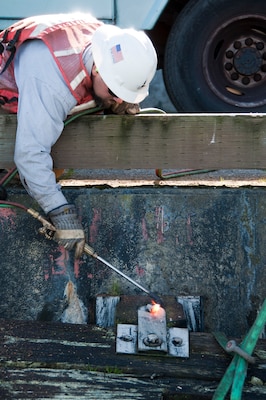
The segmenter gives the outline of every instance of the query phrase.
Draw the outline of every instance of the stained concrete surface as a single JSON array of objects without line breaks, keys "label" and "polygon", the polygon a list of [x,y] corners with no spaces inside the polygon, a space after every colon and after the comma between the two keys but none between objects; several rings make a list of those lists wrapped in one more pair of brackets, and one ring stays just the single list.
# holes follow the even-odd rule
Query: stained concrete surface
[{"label": "stained concrete surface", "polygon": [[[206,331],[222,331],[230,335],[239,336],[246,333],[266,295],[265,274],[266,253],[264,244],[266,211],[265,187],[251,187],[228,188],[208,187],[122,187],[114,189],[106,186],[79,188],[63,188],[68,201],[75,203],[86,232],[88,243],[95,248],[99,255],[150,290],[162,295],[199,295],[203,298],[205,326]],[[100,293],[115,294],[133,294],[146,295],[95,259],[85,256],[75,262],[72,255],[52,241],[46,239],[38,233],[40,223],[21,210],[0,208],[1,259],[0,278],[1,285],[0,318],[35,320],[59,320],[65,307],[63,296],[65,287],[69,279],[76,285],[79,298],[88,306],[90,298]],[[38,206],[21,187],[9,187],[9,199],[38,210]]]}]

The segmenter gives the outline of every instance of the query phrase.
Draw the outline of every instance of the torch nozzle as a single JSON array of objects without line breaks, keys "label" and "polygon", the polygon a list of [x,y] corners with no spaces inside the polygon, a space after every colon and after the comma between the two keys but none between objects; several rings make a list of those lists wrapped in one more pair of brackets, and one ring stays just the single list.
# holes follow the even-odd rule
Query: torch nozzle
[{"label": "torch nozzle", "polygon": [[157,304],[159,304],[162,308],[163,306],[163,302],[159,296],[158,295],[151,292],[149,292],[149,295],[154,303]]}]

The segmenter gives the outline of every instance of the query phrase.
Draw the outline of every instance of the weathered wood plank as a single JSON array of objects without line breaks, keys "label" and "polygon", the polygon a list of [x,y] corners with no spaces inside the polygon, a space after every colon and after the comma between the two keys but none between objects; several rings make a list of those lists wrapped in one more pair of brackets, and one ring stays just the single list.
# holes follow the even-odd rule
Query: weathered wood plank
[{"label": "weathered wood plank", "polygon": [[[178,168],[239,169],[262,168],[266,167],[265,153],[266,149],[266,114],[167,114],[152,115],[136,115],[135,116],[95,115],[81,117],[67,125],[63,133],[52,149],[55,168],[98,168],[109,169],[144,168],[151,169],[156,168],[167,169]],[[6,168],[13,165],[13,158],[16,124],[16,116],[4,114],[0,116],[0,168]]]},{"label": "weathered wood plank", "polygon": [[104,374],[99,372],[55,370],[47,369],[17,369],[0,371],[1,386],[0,387],[0,397],[5,400],[24,399],[60,399],[67,398],[71,400],[83,400],[107,399],[114,400],[123,399],[121,400],[141,399],[145,400],[162,399],[161,394],[163,390],[163,385],[158,385],[156,381],[147,381],[129,377],[107,373]]},{"label": "weathered wood plank", "polygon": [[[61,399],[80,400],[153,400],[211,400],[213,396],[216,386],[215,382],[208,382],[200,379],[196,381],[181,379],[166,378],[153,376],[141,378],[130,376],[125,376],[120,373],[105,373],[90,371],[50,369],[44,368],[40,369],[34,368],[22,369],[16,369],[6,368],[0,371],[0,378],[1,382],[0,391],[0,398],[4,400],[24,399],[26,400],[33,399],[37,400],[52,399],[57,400]],[[242,400],[265,400],[266,388],[250,387],[245,388],[242,394]]]},{"label": "weathered wood plank", "polygon": [[[21,399],[58,399],[65,398],[94,400],[100,398],[104,400],[113,399],[134,400],[138,399],[153,400],[196,399],[200,400],[211,399],[216,388],[230,361],[230,356],[225,353],[216,342],[212,335],[204,333],[193,333],[190,338],[191,344],[191,353],[189,359],[182,360],[166,356],[153,356],[147,355],[135,356],[115,354],[115,335],[112,331],[98,328],[94,326],[48,323],[28,321],[12,321],[0,320],[0,397],[6,400]],[[263,400],[266,390],[265,386],[255,388],[246,384],[243,393],[243,400]],[[253,374],[261,379],[265,376],[265,362],[257,357],[258,364],[249,368],[247,382]],[[265,353],[265,340],[261,340],[257,343],[256,351]]]},{"label": "weathered wood plank", "polygon": [[142,380],[134,377],[126,377],[117,373],[105,373],[89,371],[41,369],[30,368],[26,369],[0,370],[0,378],[1,382],[0,391],[0,398],[4,400],[25,399],[25,400],[32,399],[53,399],[86,400],[151,400],[162,399],[162,393],[170,386],[162,381],[158,386],[158,382],[147,379]]}]

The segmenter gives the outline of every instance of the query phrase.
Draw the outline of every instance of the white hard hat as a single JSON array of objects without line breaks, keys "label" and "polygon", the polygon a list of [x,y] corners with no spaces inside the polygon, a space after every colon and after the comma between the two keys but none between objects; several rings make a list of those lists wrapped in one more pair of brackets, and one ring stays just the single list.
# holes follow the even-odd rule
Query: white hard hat
[{"label": "white hard hat", "polygon": [[151,41],[144,32],[131,29],[122,29],[116,26],[106,24],[98,28],[93,35],[92,40],[92,53],[95,64],[103,80],[108,87],[116,96],[129,103],[139,103],[145,99],[149,93],[149,85],[154,76],[157,66],[157,56],[155,50]]}]

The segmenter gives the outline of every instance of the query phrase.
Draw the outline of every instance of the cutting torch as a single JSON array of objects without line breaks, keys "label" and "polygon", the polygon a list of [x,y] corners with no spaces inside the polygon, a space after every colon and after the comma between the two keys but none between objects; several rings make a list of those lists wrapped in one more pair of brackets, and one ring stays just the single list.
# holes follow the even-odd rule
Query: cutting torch
[{"label": "cutting torch", "polygon": [[[153,293],[125,274],[107,261],[98,255],[94,249],[86,243],[84,247],[84,253],[91,256],[110,268],[118,274],[124,278],[144,292],[157,304],[163,305],[162,301],[159,296]],[[43,226],[39,229],[39,232],[49,239],[53,239],[56,228],[47,220],[40,214],[32,208],[27,208],[27,212],[42,223]]]}]

